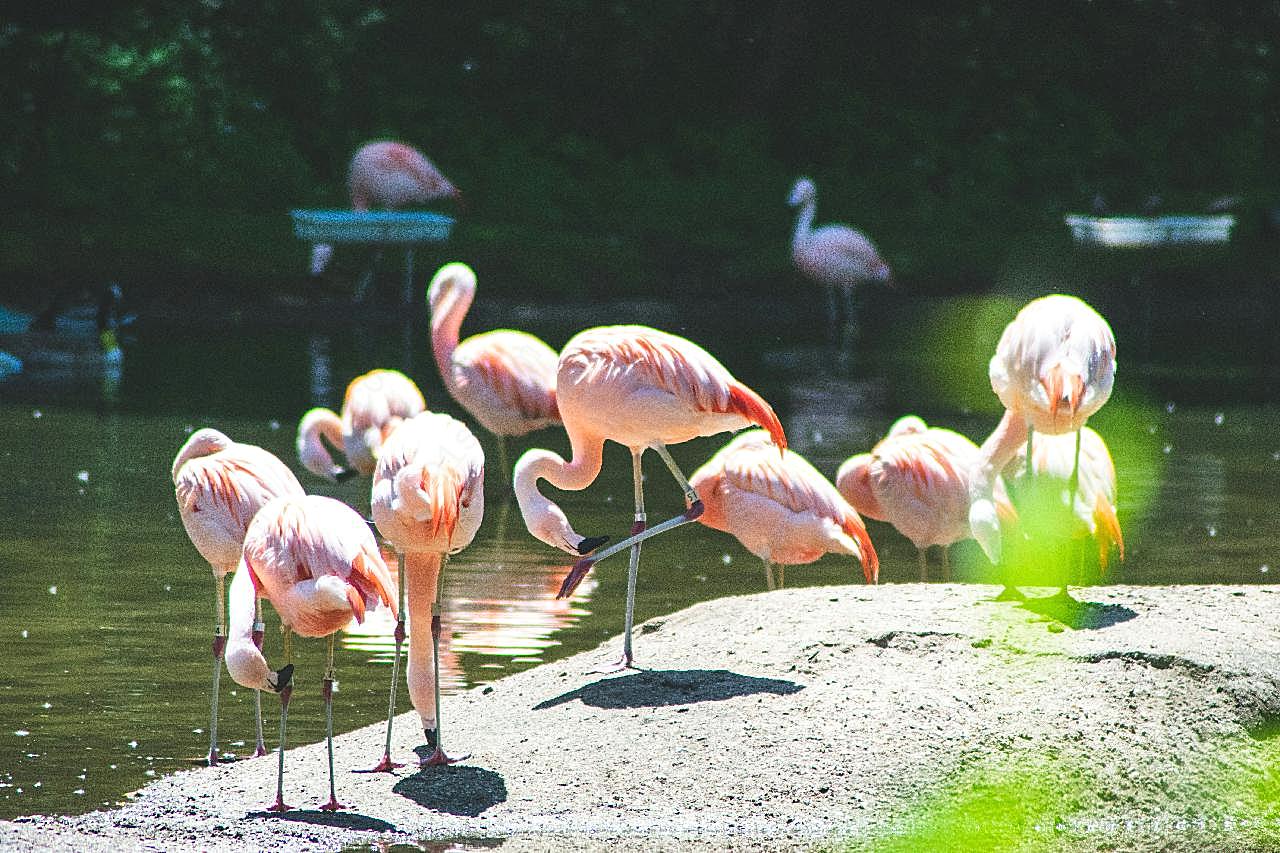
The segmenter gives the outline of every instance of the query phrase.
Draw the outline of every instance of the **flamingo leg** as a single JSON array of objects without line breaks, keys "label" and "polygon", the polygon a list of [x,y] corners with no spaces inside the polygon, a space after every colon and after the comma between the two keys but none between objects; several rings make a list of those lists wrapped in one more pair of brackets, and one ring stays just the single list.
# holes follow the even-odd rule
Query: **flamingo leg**
[{"label": "flamingo leg", "polygon": [[853,350],[858,338],[858,328],[854,289],[851,285],[842,287],[844,302],[844,317],[842,347],[846,352]]},{"label": "flamingo leg", "polygon": [[836,292],[836,285],[832,284],[824,285],[826,300],[831,344],[838,348],[840,344],[840,328],[838,302]]},{"label": "flamingo leg", "polygon": [[325,703],[326,717],[327,755],[329,774],[330,799],[318,808],[323,811],[336,811],[346,807],[336,800],[333,751],[333,723],[332,698],[336,688],[336,674],[334,662],[334,655],[336,634],[331,634],[328,639],[328,655],[322,690]]},{"label": "flamingo leg", "polygon": [[767,559],[763,561],[766,583],[768,591],[773,591],[777,588],[773,571],[772,563]]},{"label": "flamingo leg", "polygon": [[685,512],[652,527],[648,527],[619,542],[595,552],[578,561],[563,582],[556,598],[565,598],[571,595],[586,574],[595,563],[652,537],[696,520],[702,515],[704,508],[697,494],[663,445],[654,443],[653,448],[665,462],[684,492],[687,508]]},{"label": "flamingo leg", "polygon": [[920,582],[925,583],[928,579],[928,561],[926,548],[917,547],[918,564],[920,576]]},{"label": "flamingo leg", "polygon": [[[632,667],[634,659],[632,645],[635,595],[641,546],[641,541],[637,540],[631,545],[628,574],[623,639],[623,654],[620,662],[602,671],[611,672]],[[644,506],[642,463],[643,448],[632,451],[633,481],[635,512],[632,535],[645,531],[647,518]]]},{"label": "flamingo leg", "polygon": [[392,772],[404,764],[391,761],[390,753],[396,704],[396,697],[403,640],[406,638],[405,624],[405,558],[403,552],[397,551],[398,575],[398,617],[394,634],[395,646],[390,690],[386,736],[383,756],[377,765],[367,772]]},{"label": "flamingo leg", "polygon": [[[253,757],[260,757],[267,754],[264,738],[264,732],[261,697],[261,690],[254,690],[254,697],[256,742]],[[257,648],[261,651],[265,632],[265,626],[261,598],[255,598],[256,616],[253,628],[252,639]]]},{"label": "flamingo leg", "polygon": [[225,621],[225,577],[217,573],[215,594],[217,619],[212,647],[213,659],[210,734],[210,744],[207,762],[209,766],[216,766],[219,762],[219,755],[217,747],[217,729],[220,676],[226,644]]},{"label": "flamingo leg", "polygon": [[288,706],[292,691],[292,682],[280,689],[281,710],[279,732],[278,761],[277,794],[275,802],[266,809],[270,812],[283,813],[294,808],[284,802],[283,793],[283,776]]},{"label": "flamingo leg", "polygon": [[499,463],[503,478],[502,482],[509,484],[512,479],[512,472],[509,460],[506,436],[500,434],[496,436],[499,454]]},{"label": "flamingo leg", "polygon": [[778,588],[781,589],[785,587],[785,564],[777,564]]},{"label": "flamingo leg", "polygon": [[[470,754],[450,755],[443,750],[441,736],[441,707],[439,641],[442,630],[440,596],[440,579],[443,572],[437,574],[437,589],[435,599],[432,604],[432,614],[431,627],[433,650],[433,666],[434,672],[433,685],[436,729],[427,731],[428,745],[433,747],[432,753],[421,762],[421,766],[433,766],[453,764],[468,759]],[[434,738],[434,744],[430,743]]]},{"label": "flamingo leg", "polygon": [[949,551],[948,546],[942,544],[941,548],[942,556],[943,572],[944,582],[950,582],[952,578],[951,571],[951,565],[949,557]]}]

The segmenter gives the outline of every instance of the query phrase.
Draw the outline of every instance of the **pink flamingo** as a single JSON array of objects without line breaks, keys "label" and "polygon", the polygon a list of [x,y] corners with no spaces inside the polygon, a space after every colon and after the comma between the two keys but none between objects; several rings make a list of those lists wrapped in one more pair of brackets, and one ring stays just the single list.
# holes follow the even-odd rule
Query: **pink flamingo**
[{"label": "pink flamingo", "polygon": [[[226,642],[225,625],[225,576],[238,566],[246,531],[254,515],[264,504],[279,496],[302,496],[303,489],[289,468],[270,452],[253,445],[237,443],[215,429],[205,428],[193,433],[178,452],[171,469],[180,516],[189,538],[212,569],[216,583],[215,597],[216,621],[213,651],[209,765],[218,764],[217,731],[220,674]],[[263,738],[260,695],[255,693],[256,741],[255,756],[266,754]],[[263,628],[260,604],[253,629],[255,641],[261,643]]]},{"label": "pink flamingo", "polygon": [[[376,207],[394,209],[449,198],[462,205],[462,194],[426,156],[412,146],[397,141],[374,141],[362,145],[354,154],[349,166],[348,185],[353,211],[366,211]],[[311,275],[321,275],[331,258],[333,247],[329,244],[316,244],[312,249]]]},{"label": "pink flamingo", "polygon": [[[552,451],[534,448],[526,452],[514,466],[513,487],[528,531],[541,541],[575,555],[584,555],[565,579],[558,597],[569,596],[595,562],[627,548],[631,549],[621,667],[632,666],[631,633],[640,545],[644,539],[697,519],[705,508],[665,446],[757,424],[768,430],[781,454],[787,445],[782,426],[768,402],[733,377],[712,355],[686,339],[643,326],[612,326],[587,329],[570,340],[560,355],[557,371],[557,402],[573,451],[570,463]],[[590,485],[600,473],[604,440],[613,440],[631,449],[636,518],[630,538],[592,554],[607,537],[583,537],[574,531],[561,509],[537,490],[537,480],[544,479],[558,489],[581,490]],[[685,493],[686,512],[646,530],[640,457],[647,448],[654,448]]]},{"label": "pink flamingo", "polygon": [[789,206],[800,208],[794,228],[791,247],[793,263],[800,271],[826,288],[833,340],[837,329],[837,290],[843,294],[846,312],[845,323],[852,329],[855,325],[853,293],[855,287],[869,281],[888,282],[891,278],[891,270],[865,234],[844,224],[829,224],[816,228],[812,227],[816,212],[816,186],[811,179],[802,176],[793,184],[788,201]]},{"label": "pink flamingo", "polygon": [[497,438],[503,477],[509,476],[506,437],[520,435],[561,422],[556,404],[557,353],[539,338],[522,331],[502,329],[476,334],[459,343],[460,328],[475,296],[476,275],[467,264],[451,262],[439,268],[428,289],[433,350],[440,373],[449,393],[478,423]]},{"label": "pink flamingo", "polygon": [[333,729],[332,698],[335,679],[334,655],[335,635],[353,619],[362,621],[366,612],[381,602],[397,612],[394,582],[365,521],[353,509],[334,499],[316,495],[283,497],[266,504],[255,517],[245,536],[243,555],[230,588],[231,628],[226,661],[229,673],[238,684],[259,690],[272,689],[281,696],[277,797],[268,810],[281,813],[292,808],[283,799],[283,776],[288,704],[292,691],[292,662],[276,672],[270,669],[259,647],[252,641],[248,625],[258,596],[265,594],[279,614],[286,633],[286,659],[291,631],[305,637],[328,637],[327,664],[322,683],[326,714],[330,799],[319,808],[328,811],[344,808],[336,798],[333,762]]},{"label": "pink flamingo", "polygon": [[341,447],[354,472],[366,476],[373,473],[381,446],[398,424],[426,410],[425,399],[415,382],[401,372],[387,369],[375,369],[352,380],[346,389],[341,416],[326,408],[312,408],[299,421],[296,443],[299,459],[306,469],[329,480],[342,480],[354,474],[336,461],[336,448]]},{"label": "pink flamingo", "polygon": [[[949,545],[971,537],[968,518],[970,477],[980,449],[966,437],[948,429],[930,427],[915,415],[901,417],[871,452],[853,456],[839,467],[835,487],[862,515],[890,523],[917,547],[921,581],[927,580],[928,568],[927,548],[937,545],[942,549],[944,578],[950,580]],[[997,506],[1004,514],[1009,508],[1000,483],[995,484]]]},{"label": "pink flamingo", "polygon": [[878,557],[861,518],[830,482],[803,457],[788,449],[780,453],[765,431],[751,429],[736,436],[691,476],[690,485],[702,498],[705,509],[699,520],[705,526],[733,534],[747,549],[764,562],[767,588],[775,589],[773,566],[778,565],[778,589],[785,581],[785,564],[809,564],[828,553],[850,554],[860,561],[867,584],[878,582]]},{"label": "pink flamingo", "polygon": [[[1099,566],[1104,571],[1108,568],[1111,549],[1116,547],[1120,559],[1124,560],[1124,542],[1117,514],[1117,480],[1115,467],[1105,441],[1091,427],[1083,426],[1077,434],[1041,435],[1032,446],[1032,461],[1027,461],[1028,444],[1023,443],[1002,471],[1012,493],[1022,496],[1030,482],[1043,491],[1054,504],[1066,504],[1071,518],[1067,523],[1066,537],[1078,542],[1086,538],[1094,539],[1098,552]],[[1061,515],[1050,513],[1044,515],[1022,513],[1020,524],[1047,523],[1058,531],[1062,525]],[[1067,596],[1067,581],[1065,577],[1059,596]],[[1083,561],[1083,553],[1079,553],[1078,563]]]},{"label": "pink flamingo", "polygon": [[[480,526],[484,509],[484,454],[478,441],[463,423],[445,414],[424,413],[404,422],[389,438],[375,472],[371,502],[372,516],[379,531],[396,549],[402,586],[412,627],[406,678],[411,700],[420,717],[431,754],[422,765],[452,764],[468,756],[449,756],[442,748],[440,734],[439,650],[441,627],[439,596],[439,577],[445,558],[470,544]],[[396,649],[384,756],[375,771],[394,769],[390,754],[398,663],[404,632],[404,608],[396,628]],[[427,625],[431,635],[431,655],[427,655]]]},{"label": "pink flamingo", "polygon": [[[1076,464],[1079,459],[1080,428],[1109,398],[1114,380],[1116,348],[1114,336],[1107,322],[1090,306],[1074,296],[1054,294],[1036,299],[1024,306],[1003,332],[989,366],[990,383],[1006,410],[1001,422],[982,445],[970,483],[970,529],[991,561],[998,564],[1001,556],[1001,534],[993,494],[996,478],[1024,441],[1032,446],[1034,431],[1050,435],[1077,433]],[[1074,495],[1079,478],[1073,472],[1071,487]]]}]

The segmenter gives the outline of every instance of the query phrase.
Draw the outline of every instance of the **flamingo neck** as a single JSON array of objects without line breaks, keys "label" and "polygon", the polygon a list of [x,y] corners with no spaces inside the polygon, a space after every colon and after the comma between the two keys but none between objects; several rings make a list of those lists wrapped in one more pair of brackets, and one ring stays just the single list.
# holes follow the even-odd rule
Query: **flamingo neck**
[{"label": "flamingo neck", "polygon": [[261,651],[253,640],[253,631],[257,616],[256,598],[257,593],[250,571],[242,560],[229,588],[228,599],[230,622],[225,661],[229,673],[238,684],[249,688],[270,689],[268,678],[270,669]]},{"label": "flamingo neck", "polygon": [[437,552],[410,552],[405,554],[405,598],[409,624],[409,644],[406,680],[412,703],[422,719],[424,726],[435,728],[434,684],[436,676],[432,637],[433,606],[437,598],[440,572],[443,564],[443,555]]},{"label": "flamingo neck", "polygon": [[562,510],[553,502],[541,494],[537,487],[537,481],[542,478],[558,489],[575,491],[585,489],[597,478],[602,466],[603,440],[596,437],[585,437],[570,431],[573,459],[569,462],[550,450],[534,448],[528,451],[517,461],[513,474],[513,487],[526,526],[532,535],[546,543],[570,552],[574,551],[584,538],[573,530]]},{"label": "flamingo neck", "polygon": [[1023,415],[1007,409],[999,424],[979,449],[979,455],[970,484],[970,500],[981,498],[991,499],[996,481],[1001,471],[1016,454],[1019,448],[1026,441],[1027,423]]},{"label": "flamingo neck", "polygon": [[452,359],[459,342],[461,325],[472,304],[474,297],[474,288],[455,284],[450,286],[432,303],[431,316],[431,328],[433,352],[441,377],[451,390],[455,383],[452,367]]},{"label": "flamingo neck", "polygon": [[793,246],[801,243],[809,236],[816,213],[816,199],[811,198],[803,203],[797,216],[793,234]]}]

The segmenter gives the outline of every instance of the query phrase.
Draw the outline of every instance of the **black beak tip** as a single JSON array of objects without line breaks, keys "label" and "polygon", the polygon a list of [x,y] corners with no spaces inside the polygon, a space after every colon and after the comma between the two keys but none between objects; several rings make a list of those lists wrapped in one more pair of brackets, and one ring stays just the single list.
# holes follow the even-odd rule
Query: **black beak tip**
[{"label": "black beak tip", "polygon": [[590,554],[603,545],[608,542],[610,537],[606,536],[596,536],[592,537],[585,537],[577,547],[578,553],[585,556]]},{"label": "black beak tip", "polygon": [[286,665],[277,671],[276,693],[283,692],[286,688],[290,686],[292,677],[294,670],[294,664],[291,663]]},{"label": "black beak tip", "polygon": [[337,482],[342,483],[358,476],[358,472],[356,470],[349,468],[344,468],[335,473],[334,477]]}]

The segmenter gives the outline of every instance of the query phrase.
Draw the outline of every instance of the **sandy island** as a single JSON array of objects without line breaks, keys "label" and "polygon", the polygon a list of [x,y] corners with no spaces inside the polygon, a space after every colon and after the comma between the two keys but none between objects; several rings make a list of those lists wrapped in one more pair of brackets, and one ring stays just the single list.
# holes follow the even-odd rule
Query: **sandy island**
[{"label": "sandy island", "polygon": [[[274,791],[274,757],[186,771],[155,781],[118,808],[74,817],[35,817],[0,823],[0,846],[7,850],[368,850],[398,844],[444,849],[562,850],[605,849],[940,849],[1015,843],[1030,849],[1258,849],[1280,844],[1280,742],[1268,738],[1280,713],[1280,591],[1260,586],[1098,587],[1075,592],[1090,603],[1066,610],[1044,603],[994,603],[990,586],[900,584],[796,589],[706,602],[640,626],[635,648],[643,670],[605,677],[591,672],[617,655],[618,641],[444,699],[446,746],[473,753],[470,761],[447,768],[401,769],[397,776],[352,774],[379,755],[385,728],[375,724],[337,738],[338,795],[351,809],[334,815],[314,810],[327,794],[323,742],[294,748],[287,755],[286,799],[301,808],[281,818],[261,813]],[[410,760],[422,739],[414,713],[398,718],[395,756]]]}]

